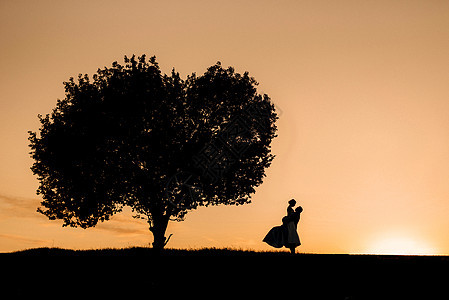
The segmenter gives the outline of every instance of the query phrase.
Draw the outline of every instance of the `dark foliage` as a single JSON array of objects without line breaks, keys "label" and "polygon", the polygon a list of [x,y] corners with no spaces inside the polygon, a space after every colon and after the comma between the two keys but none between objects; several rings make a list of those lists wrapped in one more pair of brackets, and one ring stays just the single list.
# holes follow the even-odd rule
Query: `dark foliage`
[{"label": "dark foliage", "polygon": [[182,220],[187,211],[202,206],[223,204],[234,205],[249,203],[255,187],[261,184],[267,168],[274,157],[270,151],[270,143],[275,136],[277,115],[269,97],[257,93],[255,80],[246,73],[242,75],[235,72],[233,68],[223,69],[220,63],[210,67],[202,77],[193,74],[183,81],[174,69],[170,75],[162,75],[154,56],[147,60],[144,54],[140,57],[125,58],[125,65],[114,62],[111,68],[98,69],[91,79],[86,75],[79,75],[77,81],[72,78],[64,82],[66,98],[58,101],[51,114],[39,116],[41,127],[38,132],[29,132],[31,156],[35,161],[31,169],[41,183],[37,191],[44,198],[38,211],[52,220],[62,219],[65,226],[88,228],[118,212],[125,206],[131,206],[136,216],[147,219],[155,238],[154,247],[162,248],[166,242],[164,235],[169,220]]}]

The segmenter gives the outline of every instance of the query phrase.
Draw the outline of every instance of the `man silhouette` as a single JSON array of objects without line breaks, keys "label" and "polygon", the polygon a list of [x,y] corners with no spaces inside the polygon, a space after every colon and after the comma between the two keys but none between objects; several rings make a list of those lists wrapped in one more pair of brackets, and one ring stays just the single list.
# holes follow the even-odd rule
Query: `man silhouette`
[{"label": "man silhouette", "polygon": [[287,236],[286,240],[285,247],[289,248],[292,254],[296,253],[295,252],[295,248],[302,244],[301,243],[297,231],[297,226],[299,222],[300,216],[300,215],[303,210],[301,206],[298,206],[294,211],[292,207],[290,211],[288,208],[288,213],[287,217],[284,217],[287,230]]}]

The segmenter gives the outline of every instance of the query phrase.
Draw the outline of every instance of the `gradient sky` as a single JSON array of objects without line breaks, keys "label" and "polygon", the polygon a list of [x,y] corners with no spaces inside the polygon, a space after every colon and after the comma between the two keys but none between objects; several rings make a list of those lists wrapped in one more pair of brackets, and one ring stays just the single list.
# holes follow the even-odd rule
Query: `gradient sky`
[{"label": "gradient sky", "polygon": [[166,234],[174,233],[168,247],[228,247],[262,250],[274,249],[260,241],[270,228],[280,224],[290,198],[296,198],[304,210],[298,230],[303,244],[298,251],[320,253],[406,253],[449,254],[449,1],[425,0],[336,1],[332,0],[289,1],[92,1],[41,1],[0,0],[0,252],[36,247],[59,247],[79,249],[106,247],[146,246],[153,241],[146,222],[132,219],[129,209],[93,229],[61,228],[62,221],[50,221],[35,211],[40,202],[35,193],[39,181],[31,174],[27,131],[39,129],[37,114],[48,114],[59,99],[64,98],[63,81],[80,73],[93,74],[99,67],[110,66],[113,61],[122,61],[124,55],[155,54],[163,72],[168,73],[174,66],[184,78],[192,72],[203,74],[207,67],[219,61],[241,73],[248,71],[260,83],[259,91],[270,95],[280,115],[278,136],[271,146],[277,156],[249,205],[208,207],[189,212],[184,222],[171,222]]}]

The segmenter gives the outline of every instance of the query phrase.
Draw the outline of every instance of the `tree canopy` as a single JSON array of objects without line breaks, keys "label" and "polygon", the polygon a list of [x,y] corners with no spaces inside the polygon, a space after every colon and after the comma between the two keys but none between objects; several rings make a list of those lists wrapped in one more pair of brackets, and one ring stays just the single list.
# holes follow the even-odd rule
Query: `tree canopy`
[{"label": "tree canopy", "polygon": [[153,247],[162,248],[166,244],[165,231],[169,220],[182,220],[187,212],[200,206],[217,205],[236,205],[249,203],[256,187],[261,184],[274,156],[271,152],[270,143],[277,133],[275,123],[278,118],[273,104],[268,96],[257,93],[257,82],[247,73],[239,74],[231,67],[224,69],[219,62],[211,67],[200,77],[194,73],[183,80],[174,68],[170,75],[163,75],[154,56],[148,59],[143,55],[137,58],[133,54],[132,58],[125,57],[123,65],[113,61],[112,67],[100,69],[91,77],[80,74],[77,79],[71,78],[65,83],[65,99],[57,101],[57,105],[50,114],[38,116],[42,125],[37,132],[29,131],[30,155],[35,160],[31,169],[38,178],[40,184],[37,192],[43,199],[38,211],[52,220],[63,219],[63,226],[89,228],[101,221],[107,220],[125,206],[130,206],[137,217],[146,218],[154,237]]}]

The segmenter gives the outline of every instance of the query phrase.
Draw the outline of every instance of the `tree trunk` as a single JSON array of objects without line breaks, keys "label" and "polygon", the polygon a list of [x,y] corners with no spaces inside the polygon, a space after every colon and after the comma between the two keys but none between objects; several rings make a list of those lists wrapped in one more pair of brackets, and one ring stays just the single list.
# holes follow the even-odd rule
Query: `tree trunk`
[{"label": "tree trunk", "polygon": [[154,240],[152,244],[154,249],[158,251],[162,250],[164,247],[166,243],[165,233],[168,225],[169,217],[164,216],[160,218],[154,218],[153,221],[153,225],[154,226],[150,227],[150,230],[153,234]]}]

